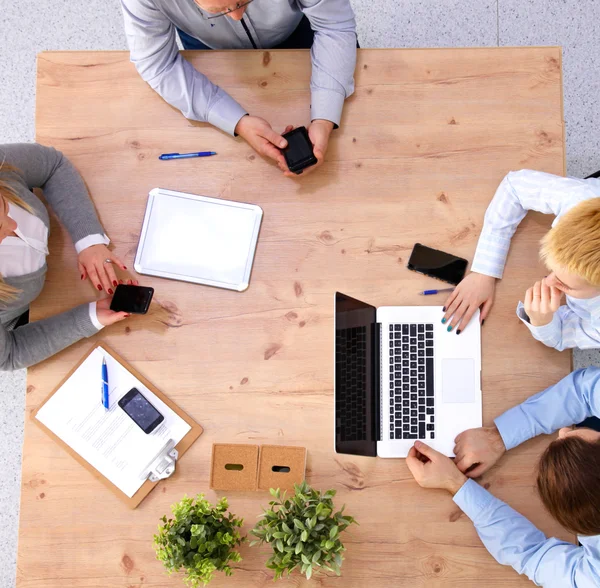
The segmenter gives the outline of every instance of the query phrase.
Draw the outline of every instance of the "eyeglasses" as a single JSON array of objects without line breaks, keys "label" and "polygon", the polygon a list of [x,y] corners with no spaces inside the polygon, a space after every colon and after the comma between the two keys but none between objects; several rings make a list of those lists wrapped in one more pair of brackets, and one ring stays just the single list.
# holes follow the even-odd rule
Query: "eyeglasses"
[{"label": "eyeglasses", "polygon": [[234,7],[231,7],[219,13],[213,13],[209,12],[202,8],[198,6],[197,2],[195,2],[200,10],[202,16],[205,20],[209,20],[221,17],[231,13],[251,3],[254,0],[248,0],[246,1],[237,2]]}]

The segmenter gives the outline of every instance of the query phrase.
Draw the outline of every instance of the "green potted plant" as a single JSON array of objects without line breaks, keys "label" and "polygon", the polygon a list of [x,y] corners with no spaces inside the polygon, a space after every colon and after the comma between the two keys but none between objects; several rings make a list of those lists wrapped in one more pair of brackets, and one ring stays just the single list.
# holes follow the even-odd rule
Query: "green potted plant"
[{"label": "green potted plant", "polygon": [[209,583],[215,571],[223,571],[228,577],[233,573],[229,563],[241,561],[241,556],[235,549],[246,539],[240,535],[239,529],[244,521],[228,512],[228,503],[226,498],[222,498],[215,506],[205,499],[202,493],[193,498],[185,497],[179,502],[171,506],[173,518],[163,517],[158,529],[158,534],[154,536],[154,545],[157,557],[164,565],[169,574],[180,571],[186,574],[184,581],[192,588],[199,588],[201,584],[205,586]]},{"label": "green potted plant", "polygon": [[333,497],[337,494],[335,490],[329,490],[323,494],[312,488],[304,481],[301,485],[295,485],[295,495],[287,499],[285,491],[282,496],[279,490],[270,489],[273,499],[251,532],[258,539],[249,545],[267,543],[273,548],[273,553],[266,563],[266,567],[275,571],[275,579],[280,579],[285,572],[288,576],[298,567],[308,580],[313,574],[323,570],[331,571],[339,576],[345,548],[341,540],[341,534],[350,525],[356,522],[352,516],[343,515],[344,508],[334,513]]}]

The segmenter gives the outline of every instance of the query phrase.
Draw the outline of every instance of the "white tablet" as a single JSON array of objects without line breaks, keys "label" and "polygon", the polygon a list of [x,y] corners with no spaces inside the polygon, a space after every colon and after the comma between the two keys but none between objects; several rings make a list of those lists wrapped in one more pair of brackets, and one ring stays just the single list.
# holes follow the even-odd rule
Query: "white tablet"
[{"label": "white tablet", "polygon": [[263,212],[259,206],[155,188],[150,192],[134,264],[137,273],[191,282],[240,291],[248,287]]}]

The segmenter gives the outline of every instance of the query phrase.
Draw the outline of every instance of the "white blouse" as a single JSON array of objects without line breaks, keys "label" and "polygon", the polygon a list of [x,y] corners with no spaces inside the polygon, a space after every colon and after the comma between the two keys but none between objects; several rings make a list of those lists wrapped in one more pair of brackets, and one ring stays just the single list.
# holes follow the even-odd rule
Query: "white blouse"
[{"label": "white blouse", "polygon": [[[20,276],[35,272],[43,267],[49,252],[47,247],[48,241],[48,229],[42,220],[21,207],[9,203],[9,209],[8,216],[16,222],[15,236],[6,237],[0,244],[0,275],[6,278]],[[108,245],[110,241],[106,235],[93,234],[86,237],[74,244],[78,254],[85,249],[93,245],[100,244]],[[91,302],[89,306],[89,313],[91,321],[99,331],[104,326],[97,320],[96,302]]]}]

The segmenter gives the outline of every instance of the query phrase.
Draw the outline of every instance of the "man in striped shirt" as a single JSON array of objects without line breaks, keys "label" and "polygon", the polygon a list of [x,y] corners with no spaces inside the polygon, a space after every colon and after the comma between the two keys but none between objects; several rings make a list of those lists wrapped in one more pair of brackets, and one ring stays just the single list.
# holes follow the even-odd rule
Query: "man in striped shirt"
[{"label": "man in striped shirt", "polygon": [[[324,159],[331,132],[340,125],[344,100],[353,93],[357,43],[356,24],[350,0],[242,0],[238,2],[227,0],[121,0],[126,34],[132,61],[143,79],[167,102],[182,112],[187,118],[208,123],[233,136],[239,135],[258,153],[276,162],[285,175],[297,177],[289,171],[280,149],[287,145],[286,140],[272,128],[269,121],[250,113],[223,89],[212,82],[179,54],[177,43],[178,36],[185,49],[231,49],[310,48],[312,67],[310,90],[311,99],[308,132],[318,164],[305,170],[305,174],[316,168]],[[287,84],[281,82],[295,74],[276,68],[269,82],[280,88],[280,93],[269,97],[272,108],[279,110],[289,108],[290,120],[297,117],[297,103],[285,105]],[[224,77],[232,82],[247,78],[245,71],[233,71]],[[266,68],[272,57],[267,52],[261,57]]]},{"label": "man in striped shirt", "polygon": [[[502,277],[511,239],[518,225],[529,209],[556,216],[552,228],[542,241],[541,255],[550,271],[549,275],[527,290],[524,303],[518,302],[517,315],[537,340],[558,350],[577,347],[582,349],[600,347],[600,180],[567,178],[530,170],[509,173],[501,183],[486,213],[471,272],[457,287],[446,302],[442,322],[449,323],[448,332],[454,329],[457,334],[467,325],[477,308],[481,308],[482,325],[493,304],[496,280]],[[566,305],[560,306],[563,292],[566,296]]]}]

